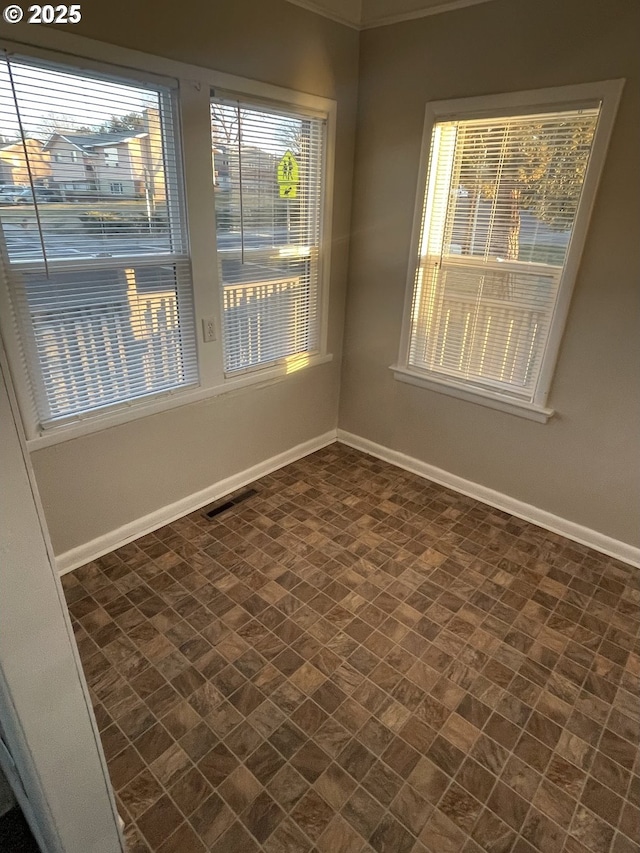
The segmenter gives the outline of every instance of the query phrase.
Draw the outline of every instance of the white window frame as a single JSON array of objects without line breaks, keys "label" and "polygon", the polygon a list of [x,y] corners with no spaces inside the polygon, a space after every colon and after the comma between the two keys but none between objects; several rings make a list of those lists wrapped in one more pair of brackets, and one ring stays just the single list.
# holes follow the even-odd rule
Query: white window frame
[{"label": "white window frame", "polygon": [[110,168],[114,168],[119,166],[119,153],[117,147],[111,147],[109,148],[104,148],[104,163],[105,167]]},{"label": "white window frame", "polygon": [[[281,364],[289,365],[296,369],[322,356],[326,351],[327,326],[326,321],[327,313],[326,298],[328,289],[323,274],[326,269],[326,223],[328,215],[326,200],[329,193],[325,173],[320,200],[320,217],[318,255],[316,263],[318,280],[318,337],[319,347],[317,352],[311,353],[302,352],[291,356],[282,356],[272,362],[254,364],[236,371],[226,373],[224,382],[238,384],[245,377],[258,376],[276,368]],[[285,114],[289,113],[296,118],[300,117],[325,120],[327,124],[324,129],[323,137],[321,169],[326,170],[328,142],[328,113],[324,110],[314,109],[296,104],[253,96],[237,90],[233,91],[219,89],[211,94],[210,103],[217,97],[227,100],[245,102],[256,108],[280,110]],[[220,279],[219,294],[221,314],[224,295],[224,285]],[[225,334],[221,323],[221,336]]]},{"label": "white window frame", "polygon": [[[186,213],[192,272],[197,354],[200,380],[196,387],[167,391],[147,399],[125,403],[79,417],[73,422],[43,430],[39,428],[31,391],[6,282],[0,281],[0,328],[10,360],[29,450],[50,446],[123,423],[241,389],[249,389],[285,380],[299,370],[330,362],[334,356],[327,351],[329,285],[337,104],[334,100],[106,44],[58,30],[35,28],[29,35],[29,45],[0,38],[0,49],[85,70],[102,72],[128,80],[178,85],[183,179],[186,198]],[[236,92],[243,97],[259,99],[295,109],[323,114],[327,121],[320,280],[320,348],[317,354],[306,357],[297,355],[273,366],[225,379],[221,335],[222,324],[219,274],[217,261],[213,163],[211,154],[210,93],[212,89]],[[215,340],[204,343],[204,328],[212,319],[216,330]]]},{"label": "white window frame", "polygon": [[[588,231],[588,226],[613,127],[616,112],[624,84],[624,79],[488,96],[431,102],[427,104],[422,145],[399,355],[397,362],[390,367],[396,380],[543,423],[554,415],[554,410],[546,405],[569,310],[572,293]],[[433,128],[437,122],[491,118],[575,109],[601,101],[600,113],[569,247],[559,285],[558,295],[553,314],[535,393],[532,402],[518,400],[501,392],[477,387],[457,379],[447,379],[409,365],[412,304],[419,259],[421,230]]]}]

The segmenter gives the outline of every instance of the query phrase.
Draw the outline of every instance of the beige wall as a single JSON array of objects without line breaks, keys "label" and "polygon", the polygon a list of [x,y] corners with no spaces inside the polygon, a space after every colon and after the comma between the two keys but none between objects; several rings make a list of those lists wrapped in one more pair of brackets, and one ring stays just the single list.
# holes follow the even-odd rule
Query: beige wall
[{"label": "beige wall", "polygon": [[[634,0],[496,0],[490,3],[361,33],[360,92],[350,276],[340,422],[342,428],[456,474],[623,541],[638,545],[637,508],[640,502],[638,380],[640,331],[638,327],[640,219],[638,162],[640,109],[638,36],[640,5]],[[425,101],[617,78],[627,79],[597,200],[549,401],[559,414],[546,426],[395,381],[388,368],[397,358]]]},{"label": "beige wall", "polygon": [[[245,390],[159,414],[32,453],[32,458],[56,555],[83,544],[244,469],[336,427],[347,260],[357,88],[358,32],[279,0],[236,0],[232,3],[212,3],[208,0],[183,0],[178,5],[141,0],[112,0],[108,3],[84,4],[82,24],[64,29],[82,36],[338,100],[338,115],[328,351],[334,353],[334,361],[291,376],[266,388]],[[30,27],[0,25],[1,36],[28,40]]]},{"label": "beige wall", "polygon": [[[329,341],[335,360],[264,388],[240,391],[139,420],[33,453],[33,462],[57,554],[82,544],[337,426],[340,358],[350,222],[351,180],[360,43],[360,96],[346,346],[340,406],[340,427],[633,545],[639,543],[634,514],[639,498],[636,443],[640,424],[638,409],[638,116],[637,0],[538,0],[500,0],[426,18],[358,33],[281,0],[236,0],[232,3],[185,0],[179,7],[143,0],[114,0],[83,8],[84,21],[72,31],[90,38],[338,99],[338,128]],[[550,399],[559,415],[545,426],[395,381],[388,367],[397,356],[425,101],[621,77],[628,79],[597,201]],[[2,36],[28,39],[29,27],[0,25]]]}]

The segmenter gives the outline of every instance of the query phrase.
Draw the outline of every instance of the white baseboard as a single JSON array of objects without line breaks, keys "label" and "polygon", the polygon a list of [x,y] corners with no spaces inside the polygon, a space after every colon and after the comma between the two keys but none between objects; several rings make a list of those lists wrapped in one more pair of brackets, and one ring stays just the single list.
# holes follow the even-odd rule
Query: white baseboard
[{"label": "white baseboard", "polygon": [[336,438],[336,431],[332,430],[281,453],[199,491],[88,542],[56,556],[56,563],[60,576],[87,563],[208,504],[280,468],[335,442]]},{"label": "white baseboard", "polygon": [[632,565],[640,568],[640,549],[489,488],[465,479],[407,455],[343,430],[332,430],[240,472],[217,483],[64,553],[56,557],[57,570],[62,575],[79,567],[212,502],[278,469],[337,441],[468,496]]},{"label": "white baseboard", "polygon": [[338,428],[337,435],[338,441],[387,462],[494,507],[579,543],[640,568],[640,549],[624,542],[617,540],[597,531],[568,520],[489,488],[465,479],[407,455]]}]

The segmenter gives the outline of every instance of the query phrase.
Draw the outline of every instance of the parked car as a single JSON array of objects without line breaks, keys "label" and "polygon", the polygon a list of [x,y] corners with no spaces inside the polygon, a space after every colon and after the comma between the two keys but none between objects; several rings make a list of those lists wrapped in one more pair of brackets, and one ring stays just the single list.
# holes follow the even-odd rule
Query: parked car
[{"label": "parked car", "polygon": [[34,204],[34,191],[35,189],[35,199],[38,203],[57,202],[63,201],[60,193],[56,190],[40,187],[35,187],[34,190],[29,186],[15,196],[14,203],[19,204]]},{"label": "parked car", "polygon": [[7,184],[0,186],[0,204],[14,204],[16,197],[29,188],[22,185]]}]

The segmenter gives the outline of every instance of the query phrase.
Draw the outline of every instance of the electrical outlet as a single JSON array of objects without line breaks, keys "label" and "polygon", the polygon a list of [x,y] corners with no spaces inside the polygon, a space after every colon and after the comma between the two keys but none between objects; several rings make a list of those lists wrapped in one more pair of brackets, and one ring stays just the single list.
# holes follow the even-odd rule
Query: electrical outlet
[{"label": "electrical outlet", "polygon": [[211,316],[202,319],[203,333],[203,338],[204,342],[211,342],[216,340],[216,330],[215,317]]}]

